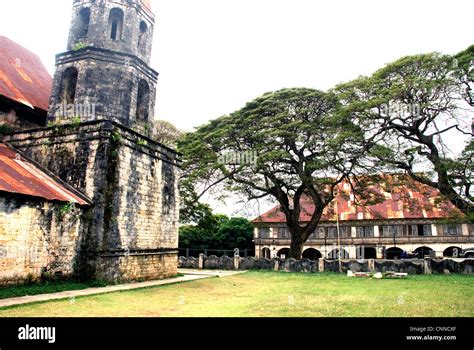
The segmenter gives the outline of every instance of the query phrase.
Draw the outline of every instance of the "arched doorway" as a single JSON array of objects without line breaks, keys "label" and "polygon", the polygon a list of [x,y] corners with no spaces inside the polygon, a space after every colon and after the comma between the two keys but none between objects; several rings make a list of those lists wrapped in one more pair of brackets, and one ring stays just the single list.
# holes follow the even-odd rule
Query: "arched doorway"
[{"label": "arched doorway", "polygon": [[401,248],[396,247],[392,247],[385,250],[385,259],[393,260],[394,259],[399,259],[403,251]]},{"label": "arched doorway", "polygon": [[289,248],[284,248],[280,249],[277,253],[277,256],[280,258],[288,258],[289,254]]},{"label": "arched doorway", "polygon": [[308,248],[303,252],[302,257],[308,259],[315,261],[322,257],[322,254],[317,250],[313,248]]},{"label": "arched doorway", "polygon": [[[339,259],[339,249],[333,249],[333,250],[329,252],[328,257],[330,259],[334,259],[332,260]],[[349,254],[345,249],[341,249],[341,259],[349,259]]]},{"label": "arched doorway", "polygon": [[376,249],[375,247],[359,246],[356,249],[356,258],[359,259],[376,259]]},{"label": "arched doorway", "polygon": [[423,258],[426,256],[430,256],[435,253],[434,250],[428,247],[425,246],[419,247],[413,251],[419,255],[417,257],[422,259]]},{"label": "arched doorway", "polygon": [[263,258],[270,259],[271,252],[269,248],[263,248],[261,251],[261,257]]}]

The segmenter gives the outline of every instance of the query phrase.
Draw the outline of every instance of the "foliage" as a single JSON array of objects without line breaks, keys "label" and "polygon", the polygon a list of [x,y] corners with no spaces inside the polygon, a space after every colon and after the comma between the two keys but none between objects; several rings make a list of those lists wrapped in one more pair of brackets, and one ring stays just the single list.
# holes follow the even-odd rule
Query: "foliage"
[{"label": "foliage", "polygon": [[232,218],[228,220],[223,222],[222,222],[216,234],[216,240],[220,242],[219,246],[223,248],[220,249],[226,249],[230,250],[236,248],[238,248],[242,250],[245,249],[253,248],[254,246],[252,241],[253,237],[253,226],[251,222],[244,218]]},{"label": "foliage", "polygon": [[[272,197],[278,201],[286,217],[291,236],[290,257],[300,258],[303,244],[315,229],[325,208],[334,198],[333,191],[340,182],[361,170],[365,172],[363,158],[365,152],[362,131],[343,115],[336,113],[339,103],[336,95],[311,89],[297,88],[268,93],[250,102],[242,109],[228,116],[223,116],[199,128],[193,133],[186,134],[178,144],[180,150],[183,154],[183,179],[181,184],[183,203],[188,205],[200,200],[203,194],[212,189],[223,194],[230,192],[237,193],[249,200],[267,197]],[[219,156],[227,152],[256,152],[258,156],[256,164],[222,164]],[[316,208],[309,223],[303,224],[299,222],[302,201],[312,200]]]},{"label": "foliage", "polygon": [[177,128],[171,123],[167,121],[162,120],[158,120],[154,122],[153,134],[153,138],[159,142],[167,146],[172,147],[176,147],[178,140],[184,133]]},{"label": "foliage", "polygon": [[88,46],[86,43],[80,42],[78,42],[74,44],[72,48],[73,51],[77,51],[85,48]]},{"label": "foliage", "polygon": [[15,130],[12,126],[5,124],[1,124],[0,127],[0,135],[3,135],[8,134],[14,131]]},{"label": "foliage", "polygon": [[75,127],[76,127],[80,126],[81,122],[81,117],[79,116],[75,116],[75,117],[71,119],[71,124]]},{"label": "foliage", "polygon": [[141,138],[138,142],[138,145],[145,146],[149,145],[148,144],[148,142],[146,140],[142,139]]},{"label": "foliage", "polygon": [[122,141],[122,137],[120,133],[116,130],[111,134],[111,137],[114,144],[119,145],[120,145]]},{"label": "foliage", "polygon": [[464,88],[464,92],[462,89],[461,94],[464,99],[470,106],[474,106],[474,92],[472,87],[472,83],[474,83],[474,45],[471,45],[470,47],[454,56],[454,62],[456,67],[455,71],[459,80],[461,84],[461,88]]},{"label": "foliage", "polygon": [[252,238],[253,236],[253,225],[247,220],[243,218],[229,218],[224,215],[214,215],[209,212],[202,217],[196,225],[184,225],[180,227],[179,234],[179,243],[181,248],[208,249],[218,249],[231,250],[235,248],[244,249],[253,248]]},{"label": "foliage", "polygon": [[23,283],[25,284],[2,286],[0,288],[0,299],[19,297],[29,295],[35,295],[73,290],[79,290],[94,287],[102,287],[107,285],[107,283],[103,281],[94,280],[86,282],[81,282],[74,280],[65,280],[57,279],[38,282],[31,278]]},{"label": "foliage", "polygon": [[69,214],[73,212],[75,209],[75,204],[70,202],[68,203],[66,203],[60,206],[58,210],[58,220],[61,221]]},{"label": "foliage", "polygon": [[[371,152],[374,164],[381,170],[388,169],[401,170],[417,181],[436,188],[459,209],[469,216],[474,210],[474,196],[472,191],[473,169],[471,119],[472,108],[462,105],[462,101],[466,99],[466,78],[468,69],[466,64],[473,59],[473,46],[455,58],[435,53],[404,57],[379,70],[369,77],[361,77],[351,82],[340,85],[335,90],[343,105],[341,114],[347,116],[365,132],[366,143]],[[449,147],[453,139],[467,141],[464,152],[457,154]]]},{"label": "foliage", "polygon": [[[231,191],[248,200],[272,197],[278,201],[291,235],[290,257],[299,258],[305,241],[318,225],[322,212],[334,198],[334,189],[344,180],[348,181],[359,202],[382,200],[368,191],[368,185],[381,180],[372,175],[387,172],[402,172],[418,182],[437,188],[442,195],[469,217],[473,218],[473,152],[471,126],[472,89],[474,45],[455,56],[432,53],[404,57],[389,64],[369,77],[362,77],[341,85],[326,93],[310,89],[286,89],[266,94],[250,102],[240,110],[212,121],[181,138],[177,146],[183,154],[183,178],[180,186],[184,212],[188,218],[193,210],[204,209],[198,204],[203,195],[210,192],[222,199]],[[221,155],[230,152],[256,152],[258,156],[256,164],[224,164]],[[309,200],[315,208],[309,223],[299,223],[302,201]],[[463,153],[456,152],[448,146],[453,138],[467,141]]]}]

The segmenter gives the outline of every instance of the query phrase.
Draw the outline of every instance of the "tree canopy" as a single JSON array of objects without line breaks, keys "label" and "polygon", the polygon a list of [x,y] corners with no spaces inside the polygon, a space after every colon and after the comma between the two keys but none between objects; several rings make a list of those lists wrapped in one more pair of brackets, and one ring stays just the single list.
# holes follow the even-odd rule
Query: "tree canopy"
[{"label": "tree canopy", "polygon": [[241,249],[252,249],[253,245],[252,241],[253,237],[253,226],[246,218],[229,218],[225,215],[208,213],[199,220],[197,224],[191,225],[183,225],[180,229],[180,237],[179,244],[180,248],[207,249],[215,249],[232,250],[236,248]]},{"label": "tree canopy", "polygon": [[[336,94],[310,89],[297,88],[268,93],[250,102],[240,110],[212,121],[186,136],[180,143],[180,150],[183,154],[184,162],[183,167],[187,175],[183,178],[182,188],[191,188],[195,182],[200,181],[203,193],[209,188],[219,185],[225,190],[239,193],[249,200],[272,196],[279,204],[286,217],[291,237],[290,257],[300,258],[304,243],[317,226],[324,209],[334,198],[334,190],[340,182],[364,167],[362,155],[366,152],[362,130],[348,119],[337,112],[339,104]],[[308,223],[299,222],[302,199],[313,201],[316,209]],[[255,162],[245,162],[246,157],[231,158],[231,162],[222,162],[228,152],[235,154],[256,154]],[[190,196],[198,200],[201,195],[195,193]]]},{"label": "tree canopy", "polygon": [[154,139],[163,144],[170,147],[176,147],[177,143],[179,139],[184,133],[176,127],[176,126],[169,122],[164,120],[156,120],[153,124],[152,135]]},{"label": "tree canopy", "polygon": [[[468,216],[474,214],[473,169],[473,148],[471,124],[472,118],[470,102],[467,62],[473,60],[472,47],[456,57],[434,53],[404,57],[382,68],[369,77],[361,77],[351,82],[340,85],[335,90],[339,97],[343,106],[342,111],[356,124],[365,130],[366,141],[375,162],[380,168],[387,166],[404,171],[414,179],[437,189],[458,208]],[[464,152],[456,152],[452,144],[465,139]]]},{"label": "tree canopy", "polygon": [[[323,211],[334,198],[334,191],[342,181],[348,181],[355,195],[368,204],[372,195],[367,189],[369,184],[378,180],[376,175],[387,171],[407,174],[414,180],[438,189],[440,193],[474,221],[473,162],[474,146],[471,127],[473,99],[472,86],[474,75],[474,45],[454,56],[433,53],[403,57],[387,65],[368,77],[360,77],[326,92],[306,88],[284,89],[266,94],[248,103],[240,110],[212,121],[183,136],[177,146],[183,154],[183,177],[181,188],[184,218],[189,219],[203,217],[208,209],[198,202],[206,192],[213,191],[218,197],[232,191],[249,200],[271,197],[279,203],[291,235],[290,257],[301,258],[302,246],[318,225]],[[300,223],[301,203],[305,200],[313,201],[315,210],[308,222]]]}]

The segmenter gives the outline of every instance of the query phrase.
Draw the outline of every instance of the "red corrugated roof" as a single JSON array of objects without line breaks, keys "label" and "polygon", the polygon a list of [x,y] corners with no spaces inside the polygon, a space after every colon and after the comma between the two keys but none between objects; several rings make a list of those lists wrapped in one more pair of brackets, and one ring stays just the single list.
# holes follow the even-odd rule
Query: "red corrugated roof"
[{"label": "red corrugated roof", "polygon": [[82,205],[90,204],[88,202],[77,195],[53,178],[14,151],[5,144],[0,143],[0,191],[15,193],[43,198],[49,200],[53,200],[76,203]]},{"label": "red corrugated roof", "polygon": [[[398,175],[383,175],[381,183],[366,186],[368,190],[373,194],[381,196],[379,200],[357,205],[355,196],[349,184],[345,182],[339,184],[336,199],[324,209],[321,221],[336,221],[336,212],[335,203],[337,202],[340,221],[363,220],[414,219],[436,219],[452,217],[453,215],[462,216],[461,212],[447,200],[441,199],[439,191],[429,186],[417,182],[406,176]],[[252,221],[256,223],[286,223],[285,214],[280,210],[280,206],[277,206]],[[302,200],[302,209],[300,215],[300,222],[309,222],[314,211],[314,203],[307,197]]]},{"label": "red corrugated roof", "polygon": [[19,45],[6,37],[0,36],[0,94],[20,103],[24,104],[32,108],[35,107],[47,111],[52,87],[52,78],[37,55]]}]

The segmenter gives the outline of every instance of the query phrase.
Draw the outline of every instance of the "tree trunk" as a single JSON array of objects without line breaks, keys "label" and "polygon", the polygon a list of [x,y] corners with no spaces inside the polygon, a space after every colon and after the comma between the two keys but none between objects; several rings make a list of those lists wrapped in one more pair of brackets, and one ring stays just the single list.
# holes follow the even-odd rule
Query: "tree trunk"
[{"label": "tree trunk", "polygon": [[302,258],[302,254],[303,248],[304,243],[301,237],[301,234],[292,234],[291,237],[291,242],[290,246],[289,257],[287,258],[291,258],[299,260]]}]

